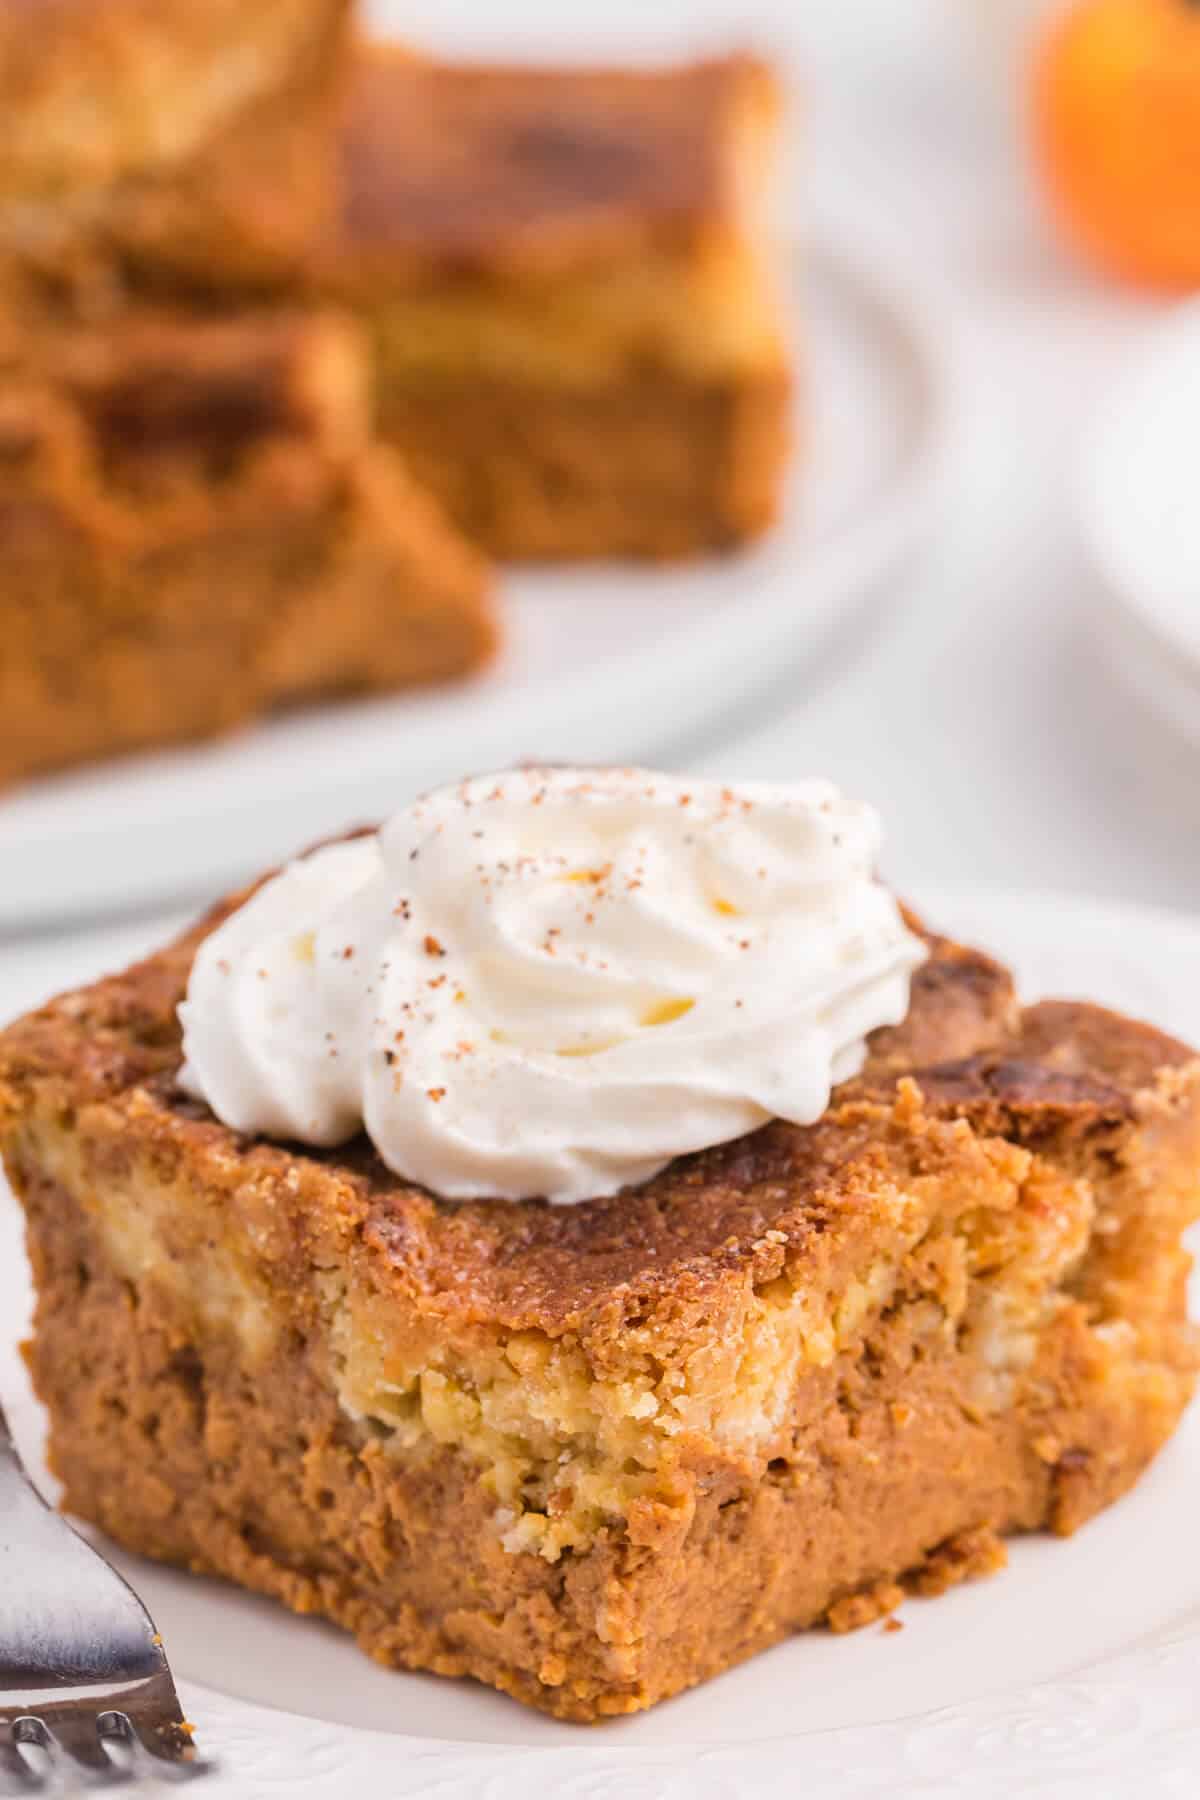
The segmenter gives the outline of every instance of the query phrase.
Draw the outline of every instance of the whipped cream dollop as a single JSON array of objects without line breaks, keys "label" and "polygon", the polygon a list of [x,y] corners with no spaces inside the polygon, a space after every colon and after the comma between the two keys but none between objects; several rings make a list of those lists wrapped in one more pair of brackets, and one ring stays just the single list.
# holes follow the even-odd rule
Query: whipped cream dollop
[{"label": "whipped cream dollop", "polygon": [[182,1008],[185,1087],[233,1129],[330,1147],[364,1130],[389,1168],[447,1198],[492,1197],[574,1203],[645,1180],[676,1156],[735,1138],[776,1116],[807,1125],[827,1108],[832,1085],[860,1069],[867,1033],[906,1016],[911,975],[925,951],[874,874],[881,833],[876,815],[822,781],[735,787],[632,769],[587,770],[547,767],[474,778],[418,799],[374,834],[315,849],[266,882],[201,943]]}]

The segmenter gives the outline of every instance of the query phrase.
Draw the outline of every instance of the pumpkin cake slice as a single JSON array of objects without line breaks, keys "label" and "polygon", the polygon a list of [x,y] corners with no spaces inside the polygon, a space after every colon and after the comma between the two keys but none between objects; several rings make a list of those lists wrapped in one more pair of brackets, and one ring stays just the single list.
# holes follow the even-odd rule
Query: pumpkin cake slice
[{"label": "pumpkin cake slice", "polygon": [[421,60],[393,47],[360,52],[344,106],[338,220],[314,260],[318,291],[359,310],[375,344],[380,427],[468,535],[499,558],[677,557],[740,543],[765,531],[777,514],[790,434],[791,382],[764,207],[779,97],[768,67],[744,55],[656,71],[463,65]]},{"label": "pumpkin cake slice", "polygon": [[1127,1489],[1176,1425],[1196,1378],[1181,1234],[1200,1202],[1200,1065],[1190,1050],[1149,1028],[1080,1003],[1018,1007],[1006,972],[982,955],[933,938],[903,1026],[874,1034],[866,1066],[810,1128],[776,1122],[721,1147],[678,1159],[643,1185],[579,1205],[443,1200],[394,1176],[363,1139],[329,1151],[238,1135],[180,1089],[180,1005],[197,948],[234,901],[143,964],[46,1005],[0,1035],[0,1140],[11,1184],[25,1207],[38,1300],[29,1364],[51,1418],[51,1458],[70,1508],[136,1551],[230,1579],[342,1624],[381,1662],[480,1679],[563,1718],[589,1721],[646,1707],[811,1624],[850,1629],[895,1606],[906,1586],[928,1593],[1002,1563],[1001,1533],[1073,1530]]},{"label": "pumpkin cake slice", "polygon": [[198,323],[142,316],[103,331],[50,334],[34,347],[15,346],[0,401],[0,532],[5,550],[0,595],[0,781],[84,760],[216,734],[283,705],[452,678],[474,668],[489,656],[496,635],[487,574],[477,554],[457,537],[390,450],[370,439],[364,352],[353,324],[335,317],[250,314],[230,322]]}]

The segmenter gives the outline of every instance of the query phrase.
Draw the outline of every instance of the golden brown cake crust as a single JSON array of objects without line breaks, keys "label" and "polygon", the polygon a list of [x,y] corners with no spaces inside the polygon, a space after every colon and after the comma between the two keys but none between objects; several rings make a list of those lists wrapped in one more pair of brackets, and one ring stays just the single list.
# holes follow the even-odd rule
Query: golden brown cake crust
[{"label": "golden brown cake crust", "polygon": [[[269,99],[237,119],[212,142],[164,175],[129,179],[113,191],[90,240],[90,251],[126,291],[207,307],[283,295],[303,269],[319,236],[327,229],[337,207],[336,136],[341,59],[335,56],[311,89]],[[83,312],[93,300],[85,280],[73,303]]]},{"label": "golden brown cake crust", "polygon": [[[164,1154],[200,1159],[214,1170],[240,1157],[264,1183],[301,1164],[316,1203],[353,1212],[398,1285],[441,1314],[488,1317],[508,1329],[591,1330],[618,1336],[626,1319],[737,1279],[748,1268],[763,1279],[815,1246],[881,1160],[897,1081],[915,1081],[932,1119],[970,1117],[1005,1135],[1035,1130],[1109,1141],[1134,1119],[1142,1097],[1164,1073],[1192,1065],[1195,1053],[1153,1029],[1082,1004],[1018,1011],[1007,972],[986,957],[936,937],[931,958],[916,978],[906,1037],[929,1054],[945,1029],[955,1060],[902,1063],[895,1033],[885,1033],[863,1076],[840,1091],[822,1121],[807,1129],[776,1122],[749,1136],[678,1161],[641,1188],[573,1207],[497,1202],[444,1203],[394,1176],[364,1141],[331,1152],[243,1140],[179,1093],[180,1030],[176,1014],[196,944],[234,902],[229,902],[158,957],[11,1027],[1,1040],[0,1079],[19,1085],[49,1077],[68,1084],[77,1104],[93,1098],[136,1111],[139,1131],[160,1138]],[[1078,1062],[1097,1041],[1104,1045],[1103,1076]],[[1037,1057],[1025,1053],[1025,1032],[1033,1033]],[[899,1155],[922,1153],[901,1143]]]},{"label": "golden brown cake crust", "polygon": [[749,56],[732,56],[663,71],[444,64],[379,47],[358,58],[342,131],[342,217],[336,236],[323,254],[339,279],[401,283],[407,270],[413,277],[549,275],[597,261],[627,260],[660,245],[687,255],[710,234],[738,228],[739,193],[734,151],[737,129],[747,114],[775,115],[779,98],[769,66]]}]

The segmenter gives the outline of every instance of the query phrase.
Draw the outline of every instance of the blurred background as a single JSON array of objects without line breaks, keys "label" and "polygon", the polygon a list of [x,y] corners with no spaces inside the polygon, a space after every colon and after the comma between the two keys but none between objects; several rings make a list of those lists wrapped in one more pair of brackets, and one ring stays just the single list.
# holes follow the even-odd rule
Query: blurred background
[{"label": "blurred background", "polygon": [[[1028,40],[1054,8],[1036,0],[856,0],[852,6],[804,6],[793,0],[579,0],[567,7],[550,0],[445,0],[420,22],[424,37],[447,51],[539,57],[675,54],[750,40],[783,62],[796,107],[785,207],[801,236],[812,210],[872,236],[882,219],[942,289],[954,330],[958,417],[949,495],[934,545],[799,705],[789,707],[786,686],[720,744],[691,746],[697,768],[778,777],[820,769],[878,802],[889,825],[889,864],[897,879],[1051,887],[1195,907],[1200,897],[1199,758],[1147,694],[1132,692],[1100,621],[1109,599],[1081,547],[1076,503],[1084,453],[1122,375],[1169,302],[1107,281],[1072,255],[1051,223],[1027,154]],[[402,31],[411,9],[375,0],[379,25]]]},{"label": "blurred background", "polygon": [[[1200,896],[1200,520],[1191,496],[1200,395],[1200,321],[1187,296],[1200,286],[1200,11],[1183,0],[856,0],[846,7],[781,0],[496,0],[363,0],[369,26],[437,55],[546,63],[659,61],[749,46],[781,71],[790,99],[774,215],[781,244],[852,251],[863,279],[921,348],[936,405],[920,528],[888,529],[888,556],[870,551],[890,497],[860,491],[845,541],[824,545],[822,627],[795,657],[779,629],[747,682],[733,657],[725,692],[679,704],[681,621],[726,608],[767,569],[799,619],[813,606],[811,543],[781,528],[762,563],[726,557],[659,584],[676,633],[673,655],[628,651],[630,734],[606,717],[621,684],[596,685],[570,722],[521,729],[521,693],[504,691],[506,730],[485,730],[486,711],[530,647],[529,620],[558,621],[540,651],[541,719],[552,719],[557,658],[592,659],[592,633],[636,632],[650,578],[599,565],[565,576],[574,599],[548,602],[503,570],[502,595],[515,620],[509,662],[445,701],[455,771],[519,754],[641,756],[644,736],[634,715],[658,703],[677,720],[660,760],[712,774],[781,779],[824,773],[879,806],[887,826],[887,874],[905,890],[988,887],[1055,890],[1195,910]],[[57,891],[77,902],[78,844],[92,831],[106,907],[139,903],[139,881],[109,881],[103,846],[119,822],[160,858],[141,903],[194,898],[210,866],[215,888],[345,818],[345,791],[308,807],[285,726],[206,749],[37,780],[0,795],[0,856],[24,894],[0,912],[0,928],[51,924]],[[800,500],[819,490],[835,435],[843,462],[876,417],[847,368],[828,384],[829,317],[810,336],[802,315],[796,345],[802,397],[810,377],[824,397],[796,466]],[[405,720],[425,728],[438,701],[419,695],[362,738],[389,793],[426,777]],[[378,787],[352,788],[358,752],[335,719],[317,723],[304,751],[310,769],[339,756],[359,814],[379,811]],[[218,868],[224,805],[248,807],[246,744],[261,782],[260,827]],[[830,603],[829,563],[842,557],[838,607]],[[186,867],[178,894],[162,869]],[[860,488],[874,446],[862,445]]]}]

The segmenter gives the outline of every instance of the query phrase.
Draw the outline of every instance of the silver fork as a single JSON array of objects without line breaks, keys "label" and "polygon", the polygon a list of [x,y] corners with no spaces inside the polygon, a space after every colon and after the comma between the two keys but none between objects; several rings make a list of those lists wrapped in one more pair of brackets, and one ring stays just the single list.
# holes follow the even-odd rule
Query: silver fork
[{"label": "silver fork", "polygon": [[122,1578],[40,1498],[24,1471],[3,1412],[0,1408],[0,1794],[61,1793],[82,1787],[129,1784],[155,1777],[181,1779],[204,1772],[210,1766],[196,1760],[161,1640],[144,1606]]}]

